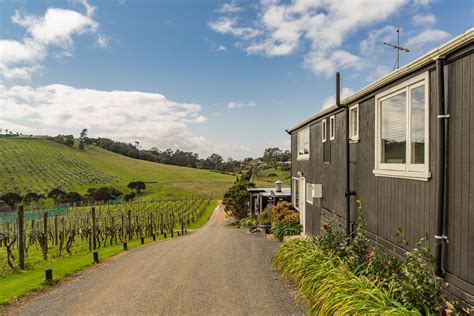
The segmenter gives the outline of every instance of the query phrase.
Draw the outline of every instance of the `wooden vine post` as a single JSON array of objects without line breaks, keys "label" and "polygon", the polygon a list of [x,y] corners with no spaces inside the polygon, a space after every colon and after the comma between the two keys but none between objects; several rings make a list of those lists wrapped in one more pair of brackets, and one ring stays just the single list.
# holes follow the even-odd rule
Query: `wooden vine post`
[{"label": "wooden vine post", "polygon": [[92,221],[92,249],[95,250],[97,249],[97,243],[96,245],[97,237],[97,231],[96,216],[95,207],[92,207],[91,211]]},{"label": "wooden vine post", "polygon": [[25,250],[25,242],[24,221],[24,207],[20,206],[17,211],[18,231],[18,250],[19,266],[21,270],[25,270],[25,262],[24,258]]},{"label": "wooden vine post", "polygon": [[59,216],[55,215],[54,220],[54,243],[56,247],[58,244],[58,217]]},{"label": "wooden vine post", "polygon": [[131,240],[132,238],[131,233],[132,235],[131,222],[131,210],[128,210],[128,225],[127,229],[128,233],[128,239]]}]

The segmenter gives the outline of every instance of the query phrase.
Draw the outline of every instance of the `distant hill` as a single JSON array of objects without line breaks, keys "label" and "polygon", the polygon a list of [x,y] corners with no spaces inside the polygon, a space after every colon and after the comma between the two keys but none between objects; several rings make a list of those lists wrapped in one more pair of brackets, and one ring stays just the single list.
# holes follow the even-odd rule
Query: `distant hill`
[{"label": "distant hill", "polygon": [[134,159],[110,152],[94,146],[88,147],[82,151],[76,148],[39,138],[30,138],[10,137],[0,139],[0,193],[13,192],[19,192],[23,194],[30,191],[40,193],[47,193],[53,188],[59,187],[68,191],[77,191],[83,194],[89,187],[113,186],[124,193],[129,192],[126,186],[131,181],[145,181],[147,188],[142,197],[156,197],[168,194],[182,195],[193,194],[205,194],[220,198],[228,186],[233,183],[235,177],[209,171],[162,164]]}]

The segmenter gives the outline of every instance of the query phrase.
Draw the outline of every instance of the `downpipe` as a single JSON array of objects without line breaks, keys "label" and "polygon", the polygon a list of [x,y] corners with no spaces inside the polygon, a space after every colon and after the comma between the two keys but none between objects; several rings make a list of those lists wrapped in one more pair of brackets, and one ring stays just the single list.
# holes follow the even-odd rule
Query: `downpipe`
[{"label": "downpipe", "polygon": [[346,232],[347,236],[352,236],[351,224],[350,211],[350,199],[351,195],[356,195],[356,192],[350,190],[350,151],[349,128],[349,109],[347,105],[342,105],[340,102],[340,74],[338,71],[336,74],[336,107],[344,109],[345,117],[345,135],[346,155],[345,159],[346,171],[346,186],[345,190],[346,206]]},{"label": "downpipe", "polygon": [[445,107],[444,78],[444,59],[437,59],[436,62],[437,86],[437,134],[438,138],[437,159],[437,172],[438,180],[436,188],[437,203],[436,206],[436,232],[434,236],[435,240],[435,273],[438,277],[442,277],[445,275],[445,271],[443,267],[443,257],[445,249],[445,245],[448,241],[447,237],[445,234],[445,222],[447,210],[447,185],[446,180],[448,171],[447,158],[447,148],[446,144],[448,131],[446,121],[449,117]]}]

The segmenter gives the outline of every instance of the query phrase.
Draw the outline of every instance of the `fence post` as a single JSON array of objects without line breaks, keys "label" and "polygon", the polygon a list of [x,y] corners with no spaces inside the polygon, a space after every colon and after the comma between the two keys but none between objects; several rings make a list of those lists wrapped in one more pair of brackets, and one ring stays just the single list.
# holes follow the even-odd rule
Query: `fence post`
[{"label": "fence post", "polygon": [[24,256],[25,244],[24,221],[24,210],[23,206],[19,206],[18,210],[17,210],[18,232],[18,248],[19,266],[21,270],[24,270],[25,268]]},{"label": "fence post", "polygon": [[131,229],[131,210],[128,210],[128,228],[127,226],[128,234],[128,239],[130,240],[132,239],[131,232],[132,234]]},{"label": "fence post", "polygon": [[95,207],[92,207],[91,211],[92,221],[92,246],[93,250],[96,250],[96,242],[97,238],[96,225],[96,216]]},{"label": "fence post", "polygon": [[54,242],[56,247],[58,244],[58,217],[59,216],[55,215],[54,220]]},{"label": "fence post", "polygon": [[48,212],[46,209],[43,214],[43,232],[45,237],[44,238],[44,250],[43,248],[44,256],[45,260],[47,260],[48,246]]}]

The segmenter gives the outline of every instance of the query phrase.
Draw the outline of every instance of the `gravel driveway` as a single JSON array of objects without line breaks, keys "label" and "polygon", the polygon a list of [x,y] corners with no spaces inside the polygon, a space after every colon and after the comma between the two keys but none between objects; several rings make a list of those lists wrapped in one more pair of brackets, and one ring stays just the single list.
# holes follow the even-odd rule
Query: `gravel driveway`
[{"label": "gravel driveway", "polygon": [[280,279],[277,273],[271,269],[270,257],[279,244],[257,234],[250,234],[245,231],[228,225],[223,215],[223,210],[214,213],[214,218],[202,228],[187,236],[161,241],[138,248],[93,267],[53,289],[10,311],[16,314],[26,315],[111,314],[131,315],[144,314],[179,315],[187,314],[200,315],[279,315],[304,314],[304,307],[295,303],[293,289],[288,283]]}]

